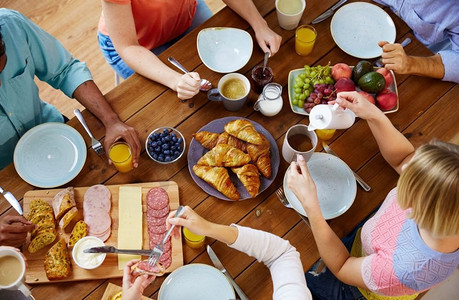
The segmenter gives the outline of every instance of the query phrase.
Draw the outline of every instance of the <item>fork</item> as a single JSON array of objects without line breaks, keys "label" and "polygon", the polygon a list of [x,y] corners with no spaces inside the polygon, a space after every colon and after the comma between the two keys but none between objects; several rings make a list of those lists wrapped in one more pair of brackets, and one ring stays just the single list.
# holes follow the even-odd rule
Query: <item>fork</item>
[{"label": "fork", "polygon": [[[276,194],[281,203],[286,207],[290,209],[293,209],[292,205],[289,203],[287,198],[286,197],[282,187],[281,187],[276,190]],[[310,224],[309,220],[306,217],[294,210],[298,215],[308,226],[309,227],[311,227]]]},{"label": "fork", "polygon": [[[147,261],[147,262],[151,268],[155,265],[162,255],[164,251],[164,243],[166,242],[176,224],[172,224],[171,226],[160,243],[155,246],[151,252]],[[183,206],[179,206],[174,216],[175,217],[180,217],[184,212],[184,208]]]},{"label": "fork", "polygon": [[85,121],[79,109],[75,109],[74,112],[74,113],[79,121],[82,125],[90,137],[91,139],[91,145],[92,147],[98,155],[102,155],[106,152],[105,151],[101,143],[96,139],[95,139]]}]

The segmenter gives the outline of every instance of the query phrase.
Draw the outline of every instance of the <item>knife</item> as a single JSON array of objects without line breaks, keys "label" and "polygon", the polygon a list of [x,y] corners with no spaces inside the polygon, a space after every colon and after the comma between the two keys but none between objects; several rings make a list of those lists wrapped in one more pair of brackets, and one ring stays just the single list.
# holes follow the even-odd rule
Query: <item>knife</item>
[{"label": "knife", "polygon": [[[360,186],[366,191],[370,191],[371,189],[371,187],[367,184],[364,181],[357,173],[353,172],[355,179]],[[327,153],[335,156],[339,158],[339,156],[324,142],[322,142],[322,145],[324,149]]]},{"label": "knife", "polygon": [[141,255],[146,256],[150,255],[151,251],[152,250],[138,250],[122,249],[118,249],[112,246],[103,246],[99,247],[94,247],[86,249],[83,250],[84,253],[109,253],[126,254]]},{"label": "knife", "polygon": [[221,271],[228,279],[232,285],[241,300],[246,300],[250,299],[247,296],[231,277],[218,258],[212,248],[208,245],[207,246],[207,252],[211,260],[215,267]]},{"label": "knife", "polygon": [[21,206],[19,202],[14,196],[14,195],[9,192],[5,191],[0,187],[0,192],[11,205],[20,215],[23,215],[23,211]]},{"label": "knife", "polygon": [[341,0],[338,2],[329,9],[320,15],[311,22],[311,24],[316,24],[320,22],[321,22],[329,17],[341,6],[346,2],[348,1],[346,0]]},{"label": "knife", "polygon": [[[382,62],[382,58],[381,56],[372,64],[378,67],[384,67],[384,64]],[[406,38],[401,42],[401,46],[404,48],[406,46],[411,43],[411,39],[408,37]]]}]

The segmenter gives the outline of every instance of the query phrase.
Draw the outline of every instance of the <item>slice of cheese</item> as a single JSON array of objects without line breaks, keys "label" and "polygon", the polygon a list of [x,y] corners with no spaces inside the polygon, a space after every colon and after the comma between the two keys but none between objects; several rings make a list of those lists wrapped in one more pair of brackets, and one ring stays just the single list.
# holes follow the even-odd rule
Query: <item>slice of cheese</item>
[{"label": "slice of cheese", "polygon": [[[143,234],[142,221],[142,188],[133,186],[119,186],[119,216],[118,239],[118,249],[142,249],[143,239],[142,232]],[[142,257],[138,255],[132,255],[118,254],[118,266],[119,270],[123,269],[127,262],[133,259],[139,259]]]}]

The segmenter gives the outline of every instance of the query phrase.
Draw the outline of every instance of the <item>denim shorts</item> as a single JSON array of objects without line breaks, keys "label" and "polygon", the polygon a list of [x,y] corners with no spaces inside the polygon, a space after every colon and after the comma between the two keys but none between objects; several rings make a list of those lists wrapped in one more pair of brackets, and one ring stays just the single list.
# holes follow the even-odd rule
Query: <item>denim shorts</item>
[{"label": "denim shorts", "polygon": [[[111,67],[124,79],[132,75],[134,72],[121,58],[115,49],[111,40],[110,37],[99,32],[97,33],[98,38],[99,46],[104,57]],[[184,33],[170,41],[150,51],[152,51],[155,55],[158,55],[164,51],[192,30],[197,27],[211,17],[212,13],[203,0],[197,0],[197,8],[194,17],[190,26]]]}]

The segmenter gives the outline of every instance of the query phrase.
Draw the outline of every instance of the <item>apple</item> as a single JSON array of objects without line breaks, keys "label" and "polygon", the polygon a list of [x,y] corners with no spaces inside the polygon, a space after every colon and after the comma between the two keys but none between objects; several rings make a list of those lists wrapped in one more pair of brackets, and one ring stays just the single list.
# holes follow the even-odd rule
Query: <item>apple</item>
[{"label": "apple", "polygon": [[339,63],[335,65],[334,65],[331,72],[332,76],[335,81],[337,81],[342,78],[351,78],[352,74],[351,68],[346,64],[344,63]]},{"label": "apple", "polygon": [[341,92],[350,91],[355,91],[355,85],[353,81],[349,78],[341,78],[334,84],[337,93]]},{"label": "apple", "polygon": [[385,111],[393,109],[396,106],[397,102],[397,95],[393,92],[388,89],[385,89],[376,95],[376,104],[381,110]]},{"label": "apple", "polygon": [[375,100],[373,96],[370,94],[364,91],[359,91],[358,93],[362,95],[366,99],[373,104],[375,104]]},{"label": "apple", "polygon": [[380,68],[376,70],[376,71],[384,76],[386,83],[385,88],[388,88],[393,82],[393,77],[391,73],[388,69],[384,68]]}]

